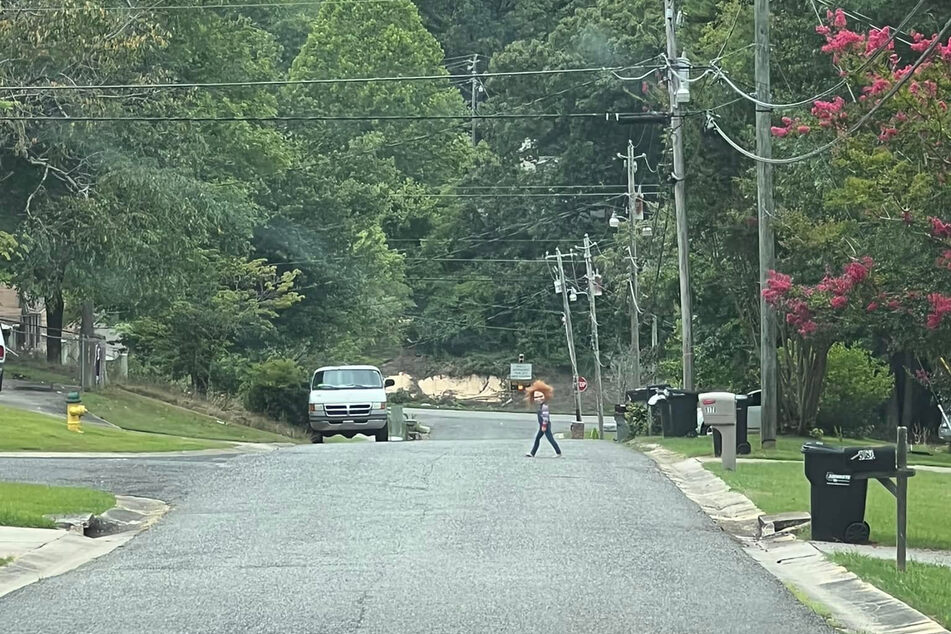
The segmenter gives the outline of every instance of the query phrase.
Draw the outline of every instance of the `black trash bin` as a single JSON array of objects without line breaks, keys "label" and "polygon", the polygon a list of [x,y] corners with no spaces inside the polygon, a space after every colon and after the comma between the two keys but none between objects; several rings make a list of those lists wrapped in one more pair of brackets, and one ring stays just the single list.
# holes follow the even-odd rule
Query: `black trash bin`
[{"label": "black trash bin", "polygon": [[817,441],[803,444],[805,474],[811,485],[811,520],[812,540],[854,543],[868,542],[871,527],[864,521],[867,492],[868,478],[861,475],[870,473],[894,475],[896,470],[895,447],[833,447]]},{"label": "black trash bin", "polygon": [[668,391],[667,401],[662,402],[661,414],[662,420],[662,428],[664,437],[676,437],[695,436],[697,427],[698,392],[691,392],[673,389]]},{"label": "black trash bin", "polygon": [[[747,430],[749,399],[747,395],[736,394],[736,451],[737,455],[749,455],[751,452],[751,445],[748,440],[748,428]],[[714,453],[716,457],[722,456],[722,436],[717,429],[713,429],[713,439]]]}]

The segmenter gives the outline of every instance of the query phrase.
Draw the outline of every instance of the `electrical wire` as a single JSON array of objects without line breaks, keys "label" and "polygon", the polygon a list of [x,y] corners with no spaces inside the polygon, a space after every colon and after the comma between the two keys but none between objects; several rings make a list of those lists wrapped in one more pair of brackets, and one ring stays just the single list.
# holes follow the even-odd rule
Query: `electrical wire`
[{"label": "electrical wire", "polygon": [[73,11],[130,11],[189,10],[226,9],[257,8],[276,8],[329,5],[356,5],[391,4],[402,0],[292,0],[288,2],[227,3],[200,5],[150,5],[128,6],[115,5],[111,6],[96,5],[74,6],[54,6],[50,7],[32,6],[12,6],[0,7],[0,12],[43,12],[47,13]]},{"label": "electrical wire", "polygon": [[[856,11],[842,9],[845,15],[853,19],[864,23],[872,28],[880,30],[880,28],[871,21],[872,19]],[[811,0],[813,3],[818,2],[828,8],[834,8],[838,9],[843,7],[835,6],[826,0]],[[913,44],[912,42],[901,38],[896,38],[901,42],[909,46]],[[896,30],[897,32],[903,34],[908,35],[897,29]],[[821,18],[818,11],[816,11],[817,15]]]},{"label": "electrical wire", "polygon": [[[620,195],[615,191],[607,192],[559,192],[537,193],[427,193],[400,193],[392,194],[396,197],[404,197],[411,198],[415,197],[432,198],[475,198],[479,199],[494,198],[554,198],[591,197],[602,197],[606,196],[613,197]],[[648,184],[647,187],[660,187],[657,185],[652,185]]]},{"label": "electrical wire", "polygon": [[131,84],[103,84],[99,85],[81,84],[31,85],[0,86],[0,90],[13,91],[21,90],[66,91],[99,90],[125,90],[246,87],[301,85],[354,84],[420,81],[450,81],[460,79],[470,80],[474,78],[483,79],[489,77],[516,77],[606,72],[634,68],[629,66],[618,67],[595,67],[486,72],[475,74],[455,74],[408,75],[338,78],[329,78],[214,82]]},{"label": "electrical wire", "polygon": [[918,59],[908,70],[900,80],[894,84],[870,110],[853,126],[827,143],[807,153],[797,156],[778,159],[762,157],[740,146],[727,135],[718,125],[712,115],[708,117],[708,125],[713,129],[732,147],[741,154],[755,161],[765,163],[777,165],[787,165],[803,161],[823,153],[830,149],[859,130],[914,76],[916,70],[925,63],[945,36],[951,29],[951,19],[949,19],[936,37]]},{"label": "electrical wire", "polygon": [[590,113],[548,113],[502,114],[428,115],[381,115],[377,114],[357,115],[308,115],[286,116],[77,116],[20,116],[0,115],[0,121],[63,122],[197,122],[305,122],[328,121],[351,122],[386,121],[430,121],[453,120],[467,121],[473,119],[489,120],[496,119],[602,119],[621,123],[631,121],[663,122],[670,117],[665,113]]},{"label": "electrical wire", "polygon": [[623,188],[627,186],[619,184],[614,185],[608,184],[598,184],[582,185],[577,185],[456,185],[455,189],[472,189],[481,190],[486,189],[497,190],[514,189],[512,190],[525,189],[556,189],[609,188]]},{"label": "electrical wire", "polygon": [[[791,103],[771,103],[763,101],[748,93],[737,85],[726,73],[712,61],[710,65],[714,70],[716,77],[722,80],[741,97],[763,108],[778,110],[792,109],[804,106],[812,103],[835,92],[840,88],[848,84],[847,79],[841,80],[829,88],[810,98]],[[854,74],[860,73],[870,66],[888,47],[897,37],[899,33],[906,26],[925,3],[925,0],[919,0],[915,6],[906,16],[897,29],[891,30],[887,40],[878,48],[855,70]]]},{"label": "electrical wire", "polygon": [[735,31],[740,15],[745,5],[743,2],[739,3],[730,29],[721,46],[718,54],[715,60],[718,61],[723,59],[724,52]]}]

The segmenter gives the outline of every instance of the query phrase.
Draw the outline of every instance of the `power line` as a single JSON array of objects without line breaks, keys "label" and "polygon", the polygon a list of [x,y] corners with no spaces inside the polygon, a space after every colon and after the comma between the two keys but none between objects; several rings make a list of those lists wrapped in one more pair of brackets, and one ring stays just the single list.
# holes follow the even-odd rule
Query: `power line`
[{"label": "power line", "polygon": [[388,238],[386,242],[492,242],[515,243],[568,243],[572,241],[568,239],[545,239],[541,238],[535,239],[530,238],[520,239],[505,239],[483,238]]},{"label": "power line", "polygon": [[545,334],[550,334],[549,330],[519,328],[499,326],[493,326],[482,324],[471,324],[455,322],[419,315],[404,315],[403,318],[418,320],[455,326],[459,328],[477,330],[484,329],[508,331],[519,332],[531,332]]},{"label": "power line", "polygon": [[[843,13],[847,16],[855,20],[862,22],[875,29],[881,29],[877,25],[872,22],[872,18],[852,10],[842,9]],[[814,0],[829,8],[841,9],[842,7],[834,6],[826,0]],[[903,43],[910,46],[913,42],[900,38],[896,38]],[[896,32],[905,34],[901,30],[896,29]]]},{"label": "power line", "polygon": [[[403,193],[393,194],[398,197],[452,198],[548,198],[555,197],[559,198],[580,197],[601,197],[605,196],[614,197],[619,195],[619,192],[614,191],[612,192],[559,192],[537,193],[417,193]],[[659,187],[659,185],[645,185],[651,187]]]},{"label": "power line", "polygon": [[179,10],[204,10],[250,8],[276,8],[329,5],[391,4],[400,0],[299,0],[287,2],[230,3],[199,5],[155,5],[121,6],[117,5],[109,6],[96,5],[76,6],[55,6],[51,7],[25,6],[0,7],[0,12],[43,12],[47,13],[73,11],[140,11]]},{"label": "power line", "polygon": [[951,28],[951,19],[949,19],[930,45],[907,71],[857,123],[843,133],[838,135],[827,143],[805,154],[786,158],[777,159],[762,157],[744,148],[731,139],[718,125],[712,115],[708,117],[708,125],[713,129],[732,147],[741,154],[755,161],[764,163],[784,165],[800,162],[821,154],[830,149],[859,130],[914,76],[916,70],[925,63]]},{"label": "power line", "polygon": [[513,189],[570,189],[593,188],[624,188],[626,185],[596,184],[589,185],[485,185],[481,186],[459,185],[455,185],[456,189],[492,189],[496,190]]},{"label": "power line", "polygon": [[[841,80],[829,88],[812,97],[791,103],[775,104],[763,101],[748,93],[736,84],[726,73],[722,68],[711,62],[711,66],[714,70],[717,78],[722,80],[741,97],[761,107],[776,110],[792,109],[810,104],[836,91],[848,83],[847,79]],[[887,40],[852,73],[858,75],[872,64],[888,47],[898,36],[924,4],[926,0],[919,0],[915,7],[909,12],[897,28],[891,31]]]},{"label": "power line", "polygon": [[324,121],[355,122],[380,121],[428,121],[486,119],[599,119],[621,123],[630,122],[664,122],[667,118],[666,113],[609,113],[590,112],[586,113],[554,113],[435,115],[307,115],[285,116],[95,116],[18,116],[0,115],[0,121],[59,122],[252,122],[311,122]]},{"label": "power line", "polygon": [[[458,79],[472,80],[473,74],[433,74],[431,75],[381,76],[342,78],[331,78],[212,82],[174,83],[103,84],[99,85],[81,84],[30,85],[0,86],[0,90],[18,90],[71,91],[94,90],[128,90],[243,87],[302,85],[348,84],[424,81],[450,81]],[[475,75],[476,78],[499,77],[515,77],[605,72],[628,69],[633,67],[587,67],[575,68],[485,72]]]}]

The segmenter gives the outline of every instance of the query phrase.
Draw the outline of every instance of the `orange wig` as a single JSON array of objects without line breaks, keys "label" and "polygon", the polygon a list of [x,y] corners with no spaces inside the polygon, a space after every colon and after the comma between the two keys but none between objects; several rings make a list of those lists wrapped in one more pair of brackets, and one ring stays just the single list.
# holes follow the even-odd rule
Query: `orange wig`
[{"label": "orange wig", "polygon": [[529,405],[533,405],[534,396],[536,392],[541,393],[544,397],[546,402],[551,401],[553,394],[553,388],[546,383],[540,380],[535,380],[526,390],[526,398]]}]

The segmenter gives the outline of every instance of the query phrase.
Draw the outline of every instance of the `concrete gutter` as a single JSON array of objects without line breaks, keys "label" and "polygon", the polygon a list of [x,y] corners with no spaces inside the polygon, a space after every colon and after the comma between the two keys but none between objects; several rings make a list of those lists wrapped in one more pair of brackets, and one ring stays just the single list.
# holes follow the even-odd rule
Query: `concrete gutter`
[{"label": "concrete gutter", "polygon": [[127,496],[116,496],[117,506],[99,516],[93,516],[84,534],[74,528],[44,529],[9,527],[0,527],[0,557],[13,557],[13,562],[0,567],[0,597],[45,578],[59,575],[74,569],[123,545],[156,522],[170,509],[163,501]]},{"label": "concrete gutter", "polygon": [[778,533],[772,536],[762,536],[760,517],[764,515],[748,498],[730,488],[718,477],[704,468],[701,461],[694,458],[686,459],[681,455],[660,447],[645,452],[676,485],[726,532],[739,542],[746,553],[775,577],[788,586],[795,586],[809,597],[829,610],[836,625],[849,631],[873,634],[950,634],[943,627],[923,614],[859,578],[844,568],[827,560],[822,550],[812,543],[800,540],[791,535]]}]

